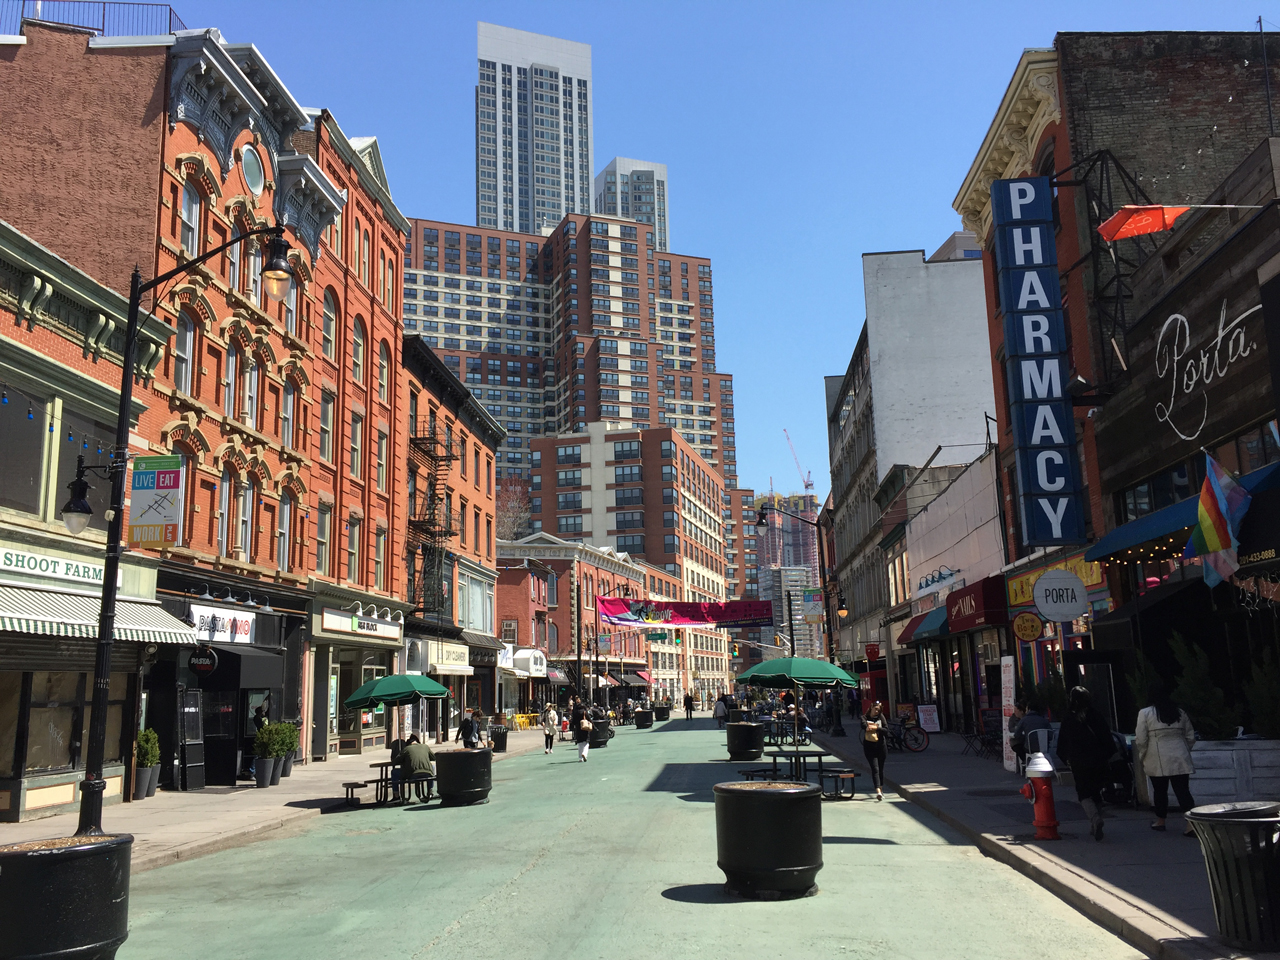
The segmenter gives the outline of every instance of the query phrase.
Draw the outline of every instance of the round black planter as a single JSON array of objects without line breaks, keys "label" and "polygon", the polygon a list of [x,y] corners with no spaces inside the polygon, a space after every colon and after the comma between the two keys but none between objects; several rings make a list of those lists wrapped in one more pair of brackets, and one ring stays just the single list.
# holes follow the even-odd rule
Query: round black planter
[{"label": "round black planter", "polygon": [[739,723],[744,722],[744,711],[738,708],[732,708],[728,710],[728,723]]},{"label": "round black planter", "polygon": [[135,767],[132,800],[136,802],[146,798],[148,788],[150,781],[150,767]]},{"label": "round black planter", "polygon": [[[0,958],[64,958],[68,960],[111,960],[128,935],[128,905],[132,835],[117,835],[104,838],[70,838],[58,841],[39,841],[0,847]],[[49,847],[40,844],[63,843],[75,840],[67,846]]]},{"label": "round black planter", "polygon": [[284,759],[283,757],[272,757],[269,761],[271,765],[271,771],[269,783],[272,786],[278,785],[282,774]]},{"label": "round black planter", "polygon": [[634,714],[634,721],[637,729],[647,729],[653,727],[654,717],[654,711],[650,710],[636,710]]},{"label": "round black planter", "polygon": [[817,785],[768,781],[715,784],[714,789],[716,814],[718,866],[726,875],[726,892],[742,896],[769,898],[791,898],[816,893],[815,878],[822,865],[821,792]]},{"label": "round black planter", "polygon": [[731,762],[753,761],[762,757],[764,746],[764,728],[762,724],[739,722],[729,722],[726,727],[728,752]]},{"label": "round black planter", "polygon": [[592,720],[593,728],[589,734],[589,746],[593,749],[599,749],[607,746],[610,738],[610,725],[608,720]]},{"label": "round black planter", "polygon": [[290,777],[295,757],[295,751],[290,751],[283,759],[281,774],[282,777]]},{"label": "round black planter", "polygon": [[668,721],[670,718],[670,706],[654,706],[654,719],[657,721]]},{"label": "round black planter", "polygon": [[444,806],[463,805],[486,801],[490,792],[492,783],[491,773],[492,751],[488,748],[475,750],[459,750],[437,753],[435,758],[437,770],[437,790]]},{"label": "round black planter", "polygon": [[271,777],[274,769],[274,759],[269,757],[256,757],[254,760],[254,772],[256,787],[261,788],[266,788],[270,786]]},{"label": "round black planter", "polygon": [[149,777],[146,792],[146,796],[149,798],[154,796],[158,786],[160,766],[157,764],[148,768]]}]

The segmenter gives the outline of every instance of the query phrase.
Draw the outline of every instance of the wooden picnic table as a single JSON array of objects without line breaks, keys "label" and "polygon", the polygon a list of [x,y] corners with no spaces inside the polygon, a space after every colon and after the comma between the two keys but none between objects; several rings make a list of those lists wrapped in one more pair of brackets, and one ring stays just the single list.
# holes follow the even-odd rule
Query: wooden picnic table
[{"label": "wooden picnic table", "polygon": [[378,770],[378,775],[375,784],[375,804],[384,805],[390,801],[393,783],[391,776],[391,768],[399,765],[389,760],[371,763],[369,768]]},{"label": "wooden picnic table", "polygon": [[808,781],[808,760],[816,757],[818,774],[820,778],[823,772],[823,758],[828,755],[825,750],[816,749],[814,750],[779,750],[767,752],[765,755],[771,759],[775,777],[778,772],[778,761],[783,760],[787,761],[789,774],[793,780]]}]

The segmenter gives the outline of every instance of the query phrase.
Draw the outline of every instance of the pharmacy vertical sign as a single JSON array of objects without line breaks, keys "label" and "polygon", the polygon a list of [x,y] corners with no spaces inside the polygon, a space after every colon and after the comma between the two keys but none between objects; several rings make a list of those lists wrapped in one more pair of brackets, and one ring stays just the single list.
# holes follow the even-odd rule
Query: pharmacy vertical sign
[{"label": "pharmacy vertical sign", "polygon": [[137,549],[161,549],[170,548],[180,543],[184,486],[183,458],[177,454],[172,456],[138,457],[133,461],[128,538],[129,547]]},{"label": "pharmacy vertical sign", "polygon": [[1071,399],[1066,390],[1069,367],[1052,214],[1052,185],[1047,177],[993,181],[991,188],[998,290],[1004,321],[1007,384],[1016,454],[1023,542],[1030,547],[1085,543],[1080,473],[1076,449],[1076,431]]}]

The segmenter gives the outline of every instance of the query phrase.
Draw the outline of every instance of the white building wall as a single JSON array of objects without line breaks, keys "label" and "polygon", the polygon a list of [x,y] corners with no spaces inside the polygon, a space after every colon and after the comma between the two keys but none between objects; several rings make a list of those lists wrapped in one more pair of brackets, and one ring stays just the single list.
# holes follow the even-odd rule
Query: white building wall
[{"label": "white building wall", "polygon": [[975,259],[926,262],[922,251],[863,254],[863,263],[870,370],[874,394],[877,482],[882,481],[893,464],[923,466],[938,445],[975,444],[971,449],[945,448],[935,464],[966,462],[976,454],[986,437],[984,413],[995,413],[982,260]]}]

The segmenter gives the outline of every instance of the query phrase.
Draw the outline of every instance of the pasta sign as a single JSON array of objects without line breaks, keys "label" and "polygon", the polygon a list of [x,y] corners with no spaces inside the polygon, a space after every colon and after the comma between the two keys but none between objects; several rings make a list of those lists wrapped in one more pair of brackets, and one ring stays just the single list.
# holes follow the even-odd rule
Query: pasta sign
[{"label": "pasta sign", "polygon": [[1052,189],[1048,177],[993,181],[991,186],[998,290],[1004,321],[1007,379],[1016,454],[1023,542],[1030,547],[1085,543],[1080,479],[1072,402],[1066,391],[1068,365],[1052,216]]}]

